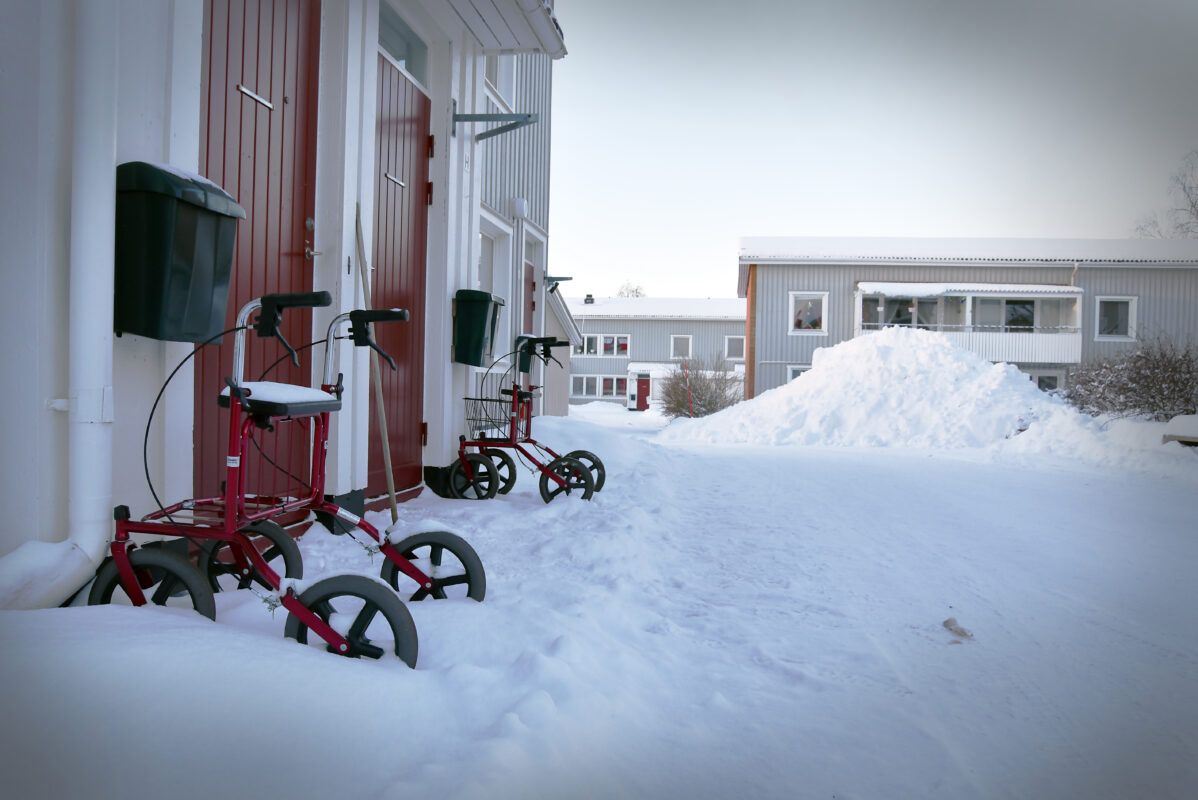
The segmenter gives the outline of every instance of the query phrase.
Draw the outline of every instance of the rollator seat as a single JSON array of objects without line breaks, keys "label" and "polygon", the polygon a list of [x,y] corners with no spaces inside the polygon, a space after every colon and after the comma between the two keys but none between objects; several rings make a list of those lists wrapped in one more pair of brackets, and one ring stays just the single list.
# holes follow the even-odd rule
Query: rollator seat
[{"label": "rollator seat", "polygon": [[[291,384],[274,382],[245,382],[240,387],[248,392],[247,400],[250,414],[256,416],[279,417],[296,417],[317,415],[321,413],[339,411],[342,402],[336,396],[318,389]],[[222,407],[230,407],[230,391],[227,385],[218,398],[218,404]]]}]

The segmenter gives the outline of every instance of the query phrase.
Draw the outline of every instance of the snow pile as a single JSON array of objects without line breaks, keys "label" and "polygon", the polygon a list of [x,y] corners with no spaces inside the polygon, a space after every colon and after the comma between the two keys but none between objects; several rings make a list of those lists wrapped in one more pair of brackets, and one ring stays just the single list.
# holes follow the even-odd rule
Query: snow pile
[{"label": "snow pile", "polygon": [[1056,457],[1165,475],[1198,477],[1198,460],[1193,452],[1175,443],[1162,445],[1162,424],[1135,420],[1096,419],[1080,413],[1056,397],[1039,391],[1026,374],[1009,364],[993,364],[935,332],[893,326],[814,353],[813,368],[790,383],[706,418],[676,420],[658,435],[662,441],[765,445],[900,447],[923,449],[982,448],[997,454]]},{"label": "snow pile", "polygon": [[981,447],[1009,438],[1036,421],[1060,412],[1064,403],[1036,389],[1026,374],[1009,364],[993,364],[947,340],[942,334],[912,328],[892,327],[815,352],[812,369],[790,383],[764,393],[754,399],[705,418],[675,422],[660,435],[666,440],[769,445],[901,446],[925,448]]}]

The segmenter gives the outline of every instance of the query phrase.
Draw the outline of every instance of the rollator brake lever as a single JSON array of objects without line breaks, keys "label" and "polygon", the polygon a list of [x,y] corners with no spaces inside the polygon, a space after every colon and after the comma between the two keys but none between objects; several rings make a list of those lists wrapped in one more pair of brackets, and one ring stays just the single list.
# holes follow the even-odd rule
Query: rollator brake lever
[{"label": "rollator brake lever", "polygon": [[285,338],[280,330],[276,330],[273,335],[277,337],[283,346],[290,354],[290,359],[294,366],[298,368],[300,366],[297,352],[289,343]]}]

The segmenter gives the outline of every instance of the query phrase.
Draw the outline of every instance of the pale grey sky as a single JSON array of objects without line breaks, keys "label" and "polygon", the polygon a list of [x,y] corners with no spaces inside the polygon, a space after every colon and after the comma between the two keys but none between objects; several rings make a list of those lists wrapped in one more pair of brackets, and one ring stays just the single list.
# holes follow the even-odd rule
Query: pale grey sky
[{"label": "pale grey sky", "polygon": [[563,289],[567,296],[611,295],[628,279],[655,296],[734,296],[740,236],[1130,237],[1137,220],[1166,206],[1169,176],[1198,139],[1198,0],[735,0],[555,0],[569,54],[554,67],[551,272],[574,277]]}]

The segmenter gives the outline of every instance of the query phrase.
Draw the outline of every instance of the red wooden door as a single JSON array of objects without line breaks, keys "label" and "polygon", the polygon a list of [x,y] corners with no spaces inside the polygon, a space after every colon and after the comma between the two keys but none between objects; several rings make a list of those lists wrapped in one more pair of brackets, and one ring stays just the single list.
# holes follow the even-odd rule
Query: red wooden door
[{"label": "red wooden door", "polygon": [[638,378],[636,385],[636,410],[640,411],[647,410],[649,406],[650,394],[650,379],[646,378]]},{"label": "red wooden door", "polygon": [[[422,480],[422,441],[427,223],[431,104],[429,98],[381,53],[378,62],[375,205],[371,302],[374,308],[405,308],[411,313],[409,321],[374,325],[375,340],[397,361],[395,371],[380,363],[392,470],[397,490],[417,486]],[[386,491],[385,467],[380,439],[377,410],[372,392],[367,497],[376,497]]]},{"label": "red wooden door", "polygon": [[[318,0],[206,0],[202,84],[200,172],[234,196],[247,212],[247,218],[239,223],[225,328],[231,328],[242,304],[270,292],[299,292],[312,290],[312,263],[304,248],[313,241],[315,186],[315,126],[320,9]],[[228,415],[215,400],[232,368],[232,336],[224,336],[220,346],[205,347],[197,357],[196,377],[193,478],[197,497],[218,495],[224,476]],[[288,494],[297,482],[286,474],[307,476],[309,452],[308,437],[296,424],[278,425],[277,433],[259,432],[255,438],[273,465],[252,457],[247,480],[250,492],[273,495]],[[245,380],[262,380],[263,372],[284,353],[275,339],[259,340],[251,334],[248,340]],[[311,313],[303,309],[284,312],[282,333],[296,349],[311,340]],[[285,359],[265,379],[311,386],[310,350],[301,350],[298,369]]]},{"label": "red wooden door", "polygon": [[522,332],[526,334],[532,334],[534,330],[535,300],[536,285],[535,276],[535,266],[529,262],[524,263],[524,276],[523,321]]}]

